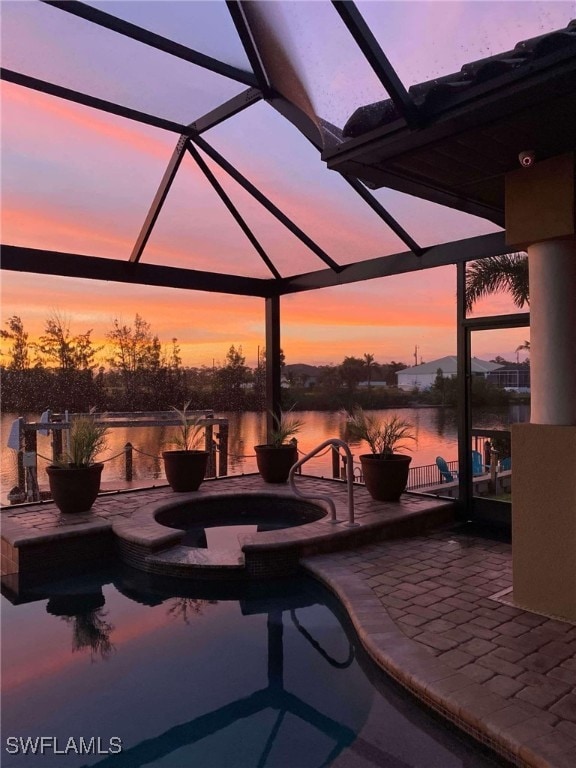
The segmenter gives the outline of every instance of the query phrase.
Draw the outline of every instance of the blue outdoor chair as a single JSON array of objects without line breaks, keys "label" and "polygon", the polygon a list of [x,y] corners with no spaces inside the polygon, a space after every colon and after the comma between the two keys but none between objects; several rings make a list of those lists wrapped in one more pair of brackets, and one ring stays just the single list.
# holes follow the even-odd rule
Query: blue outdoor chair
[{"label": "blue outdoor chair", "polygon": [[452,472],[448,467],[446,460],[440,456],[436,456],[436,463],[440,473],[442,481],[450,482],[454,482],[457,478],[457,472]]},{"label": "blue outdoor chair", "polygon": [[511,457],[506,457],[500,461],[500,471],[504,471],[511,470]]},{"label": "blue outdoor chair", "polygon": [[483,459],[481,454],[479,451],[473,450],[472,453],[472,472],[474,476],[484,474],[485,469],[484,468]]}]

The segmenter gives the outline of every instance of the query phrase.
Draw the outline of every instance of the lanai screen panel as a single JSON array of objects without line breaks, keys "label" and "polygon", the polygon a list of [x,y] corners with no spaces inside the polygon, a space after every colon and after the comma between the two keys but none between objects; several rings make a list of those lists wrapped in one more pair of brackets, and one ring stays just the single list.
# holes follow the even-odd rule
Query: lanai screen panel
[{"label": "lanai screen panel", "polygon": [[[299,239],[234,180],[209,159],[205,157],[207,164],[223,187],[260,244],[273,263],[280,275],[284,277],[305,272],[317,267],[324,268],[325,266],[315,254]],[[262,174],[266,173],[265,167],[258,173],[258,165],[248,168],[247,176],[266,189],[268,182],[264,183]],[[260,269],[256,277],[271,277],[271,272],[260,259]],[[284,198],[280,197],[280,204],[284,206]],[[277,199],[278,195],[272,195],[273,199]],[[242,265],[238,264],[236,270]],[[236,152],[230,156],[236,156]]]},{"label": "lanai screen panel", "polygon": [[2,83],[3,130],[1,151],[2,167],[2,239],[6,244],[127,260],[174,145],[173,134],[9,83]]},{"label": "lanai screen panel", "polygon": [[[405,246],[380,217],[370,209],[340,175],[327,170],[316,148],[269,104],[259,103],[208,132],[205,137],[220,153],[226,157],[326,252],[340,265],[405,250]],[[291,251],[292,237],[284,243],[278,240],[276,249],[270,251],[271,258],[277,255],[280,272],[285,275],[325,268],[325,264],[310,250],[306,261],[293,262]],[[266,226],[267,218],[260,217],[262,227]],[[254,232],[266,234],[258,226]]]},{"label": "lanai screen panel", "polygon": [[456,269],[454,265],[428,270],[415,280],[413,275],[395,275],[358,284],[326,288],[315,293],[322,306],[322,312],[317,312],[317,305],[305,294],[285,296],[282,300],[282,346],[288,361],[316,360],[321,364],[341,364],[345,356],[362,358],[365,353],[373,355],[378,363],[389,363],[394,360],[409,366],[414,364],[414,350],[418,346],[418,360],[430,361],[447,354],[456,354],[456,319],[455,315]]},{"label": "lanai screen panel", "polygon": [[250,65],[224,0],[126,0],[119,2],[112,0],[105,0],[101,2],[88,2],[89,5],[146,29],[238,68],[250,71]]},{"label": "lanai screen panel", "polygon": [[244,90],[246,86],[120,34],[40,2],[8,2],[2,4],[2,63],[3,67],[125,106],[175,121],[188,123]]},{"label": "lanai screen panel", "polygon": [[140,260],[147,263],[262,278],[271,277],[271,273],[250,243],[192,157],[186,153]]}]

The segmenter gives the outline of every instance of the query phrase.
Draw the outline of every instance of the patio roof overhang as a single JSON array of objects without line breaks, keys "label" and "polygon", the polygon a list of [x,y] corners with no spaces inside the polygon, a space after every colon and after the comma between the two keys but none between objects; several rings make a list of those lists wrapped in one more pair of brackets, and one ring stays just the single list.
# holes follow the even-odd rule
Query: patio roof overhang
[{"label": "patio roof overhang", "polygon": [[[561,39],[568,39],[561,48],[520,64],[512,58],[513,52],[464,66],[475,69],[474,78],[465,72],[412,87],[417,120],[408,120],[391,100],[361,108],[352,116],[344,130],[351,138],[325,152],[324,157],[330,169],[355,176],[372,188],[385,186],[488,219],[504,227],[504,175],[519,167],[519,152],[532,150],[539,161],[574,150],[576,133],[576,26]],[[482,76],[480,71],[490,68],[503,73],[495,77]]]}]

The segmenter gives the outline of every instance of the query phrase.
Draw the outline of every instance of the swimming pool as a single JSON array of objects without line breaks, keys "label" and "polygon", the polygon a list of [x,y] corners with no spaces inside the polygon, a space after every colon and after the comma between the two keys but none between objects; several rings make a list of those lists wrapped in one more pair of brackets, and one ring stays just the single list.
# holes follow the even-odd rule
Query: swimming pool
[{"label": "swimming pool", "polygon": [[[395,768],[455,768],[464,764],[476,768],[500,765],[432,717],[368,663],[332,594],[309,577],[268,583],[216,584],[161,580],[125,567],[51,584],[25,593],[26,603],[15,605],[2,599],[3,768],[78,768],[90,765],[112,768],[311,768],[357,764]],[[40,756],[41,742],[19,742],[19,738],[50,738]]]},{"label": "swimming pool", "polygon": [[185,536],[179,541],[181,545],[196,548],[223,549],[237,547],[239,535],[297,527],[319,520],[326,516],[326,510],[315,504],[290,496],[263,494],[238,494],[234,495],[211,496],[173,505],[157,512],[155,518],[158,523],[168,527],[185,531]]}]

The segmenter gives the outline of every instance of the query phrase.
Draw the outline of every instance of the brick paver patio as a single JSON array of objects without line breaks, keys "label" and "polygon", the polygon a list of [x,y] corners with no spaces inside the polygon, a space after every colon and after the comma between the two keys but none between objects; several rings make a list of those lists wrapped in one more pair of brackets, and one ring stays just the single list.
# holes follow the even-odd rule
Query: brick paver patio
[{"label": "brick paver patio", "polygon": [[[338,593],[341,583],[344,597],[354,582],[347,576],[352,573],[369,591],[397,628],[419,653],[408,657],[409,646],[400,642],[386,627],[387,638],[380,647],[394,659],[394,648],[404,659],[408,683],[422,674],[425,693],[438,695],[443,706],[453,715],[452,720],[475,724],[491,745],[499,738],[518,764],[570,768],[576,767],[576,625],[521,610],[500,600],[512,601],[509,594],[495,600],[490,597],[511,588],[511,545],[452,532],[443,532],[416,538],[382,542],[349,551],[308,558],[307,563],[316,574],[324,577]],[[351,608],[362,603],[357,588],[350,598]],[[362,616],[368,616],[368,604],[364,602]],[[428,666],[422,653],[433,661]],[[411,664],[417,673],[410,677]],[[382,634],[381,626],[374,631]]]}]

